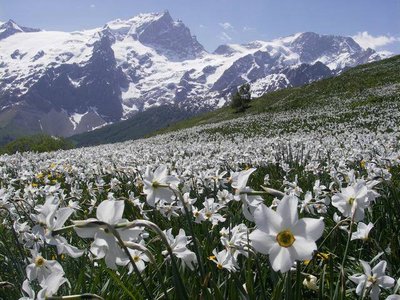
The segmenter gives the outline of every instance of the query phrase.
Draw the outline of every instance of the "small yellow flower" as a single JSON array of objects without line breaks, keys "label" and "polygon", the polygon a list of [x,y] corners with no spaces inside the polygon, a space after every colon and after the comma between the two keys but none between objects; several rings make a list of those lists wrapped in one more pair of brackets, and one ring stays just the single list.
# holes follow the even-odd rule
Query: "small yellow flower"
[{"label": "small yellow flower", "polygon": [[36,178],[41,179],[45,176],[44,175],[42,172],[38,172],[40,173],[36,174]]},{"label": "small yellow flower", "polygon": [[331,255],[330,253],[326,253],[320,252],[317,254],[317,258],[318,257],[325,261],[329,260],[329,259]]}]

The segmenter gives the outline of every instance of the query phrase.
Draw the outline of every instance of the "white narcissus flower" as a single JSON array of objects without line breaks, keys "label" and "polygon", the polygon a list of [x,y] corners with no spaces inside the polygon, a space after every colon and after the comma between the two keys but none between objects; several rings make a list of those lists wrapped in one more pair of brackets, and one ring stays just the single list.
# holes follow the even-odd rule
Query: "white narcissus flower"
[{"label": "white narcissus flower", "polygon": [[370,222],[367,226],[365,223],[361,222],[359,222],[357,226],[357,231],[352,234],[351,240],[360,239],[364,241],[368,240],[370,230],[375,226]]},{"label": "white narcissus flower", "polygon": [[298,182],[298,177],[299,176],[295,175],[295,179],[294,182],[291,182],[287,180],[284,180],[284,185],[286,185],[285,190],[284,188],[285,193],[299,197],[302,193],[303,192],[301,188],[299,187]]},{"label": "white narcissus flower", "polygon": [[225,187],[226,178],[222,178],[227,174],[227,171],[224,171],[220,172],[220,170],[216,170],[215,174],[212,178],[218,186],[221,186],[225,188],[226,186]]},{"label": "white narcissus flower", "polygon": [[168,170],[165,165],[161,165],[153,172],[148,167],[143,178],[143,185],[144,183],[143,191],[146,195],[146,201],[150,206],[154,207],[156,203],[160,200],[164,200],[168,202],[171,202],[174,195],[172,191],[169,186],[176,188],[180,182],[176,176],[168,175]]},{"label": "white narcissus flower", "polygon": [[37,280],[41,284],[50,276],[55,273],[60,273],[64,274],[62,266],[55,260],[49,260],[45,259],[42,255],[34,250],[31,250],[32,258],[30,259],[31,263],[26,268],[27,277],[29,281]]},{"label": "white narcissus flower", "polygon": [[380,287],[385,288],[389,288],[394,285],[395,281],[392,277],[385,275],[385,270],[387,265],[386,261],[381,261],[371,270],[370,266],[366,261],[360,260],[362,266],[364,271],[364,274],[350,276],[349,279],[357,284],[356,290],[356,294],[360,296],[364,292],[370,290],[370,298],[374,300],[378,300],[380,292]]},{"label": "white narcissus flower", "polygon": [[238,196],[234,198],[238,198],[239,195],[240,197],[240,192],[241,192],[246,189],[248,179],[253,172],[256,171],[256,168],[252,168],[238,172],[234,172],[231,177],[232,177],[232,182],[231,186],[235,189],[235,195]]},{"label": "white narcissus flower", "polygon": [[222,228],[220,232],[221,238],[220,237],[221,242],[228,251],[236,258],[239,253],[245,255],[247,258],[248,254],[248,238],[247,240],[248,233],[248,229],[246,225],[242,223],[232,228]]},{"label": "white narcissus flower", "polygon": [[[97,219],[91,218],[85,221],[83,226],[75,226],[74,229],[79,236],[83,238],[94,238],[90,251],[95,255],[97,259],[105,258],[106,265],[112,269],[117,269],[116,260],[119,259],[123,260],[126,256],[118,244],[115,236],[103,225],[89,224],[93,222],[100,221],[111,225],[115,225],[128,222],[122,218],[124,207],[124,201],[120,200],[104,200],[99,205],[96,212]],[[115,230],[117,230],[122,240],[127,241],[134,241],[136,242],[139,235],[142,230],[137,228],[124,229],[123,227]]]},{"label": "white narcissus flower", "polygon": [[308,213],[314,214],[314,203],[312,202],[313,198],[313,196],[311,192],[309,191],[307,191],[304,197],[304,199],[301,203],[301,208],[300,212],[306,211]]},{"label": "white narcissus flower", "polygon": [[209,260],[213,261],[216,265],[219,270],[226,269],[230,272],[236,272],[238,268],[239,268],[233,255],[229,251],[225,249],[219,252],[218,253],[216,249],[214,249],[212,253],[215,255],[209,257]]},{"label": "white narcissus flower", "polygon": [[318,180],[316,180],[313,187],[313,191],[317,199],[318,197],[319,199],[319,196],[323,194],[326,189],[326,186],[325,185],[321,185],[319,178]]},{"label": "white narcissus flower", "polygon": [[[335,212],[333,215],[333,220],[334,220],[336,224],[338,224],[343,221],[339,215]],[[339,229],[346,231],[348,234],[349,230],[348,227],[350,226],[346,225],[343,225],[338,227],[341,228]]]},{"label": "white narcissus flower", "polygon": [[356,222],[363,220],[364,216],[364,209],[368,207],[370,203],[368,197],[368,189],[364,181],[360,180],[354,184],[345,188],[342,188],[340,193],[338,193],[332,196],[332,205],[338,209],[345,217],[353,217]]},{"label": "white narcissus flower", "polygon": [[[142,272],[146,267],[146,263],[150,262],[150,259],[145,252],[142,251],[137,249],[128,248],[131,258],[134,262],[139,272]],[[128,265],[129,269],[128,274],[131,274],[134,270],[134,268],[129,258],[127,257],[122,259],[122,260],[118,258],[116,262],[118,264],[116,265],[124,266]],[[141,246],[145,246],[143,239],[140,243]]]},{"label": "white narcissus flower", "polygon": [[169,202],[162,200],[160,200],[157,204],[156,209],[165,217],[169,220],[171,219],[171,216],[178,217],[179,215],[177,212],[179,209],[175,202]]},{"label": "white narcissus flower", "polygon": [[61,285],[65,283],[69,283],[67,279],[63,277],[64,273],[55,273],[48,277],[47,277],[45,281],[41,284],[42,290],[39,291],[37,296],[38,300],[43,300],[47,299],[57,293],[58,290]]},{"label": "white narcissus flower", "polygon": [[[166,237],[174,255],[182,260],[185,264],[188,267],[192,270],[194,269],[194,265],[197,264],[197,259],[195,253],[188,249],[187,245],[191,242],[185,234],[185,231],[182,229],[180,229],[178,234],[174,237],[172,233],[172,228],[165,231],[163,231]],[[163,255],[167,255],[168,253],[165,249],[162,253]]]},{"label": "white narcissus flower", "polygon": [[34,291],[30,285],[28,279],[27,279],[23,282],[22,289],[27,296],[25,296],[18,299],[20,300],[34,300],[36,299],[36,295]]},{"label": "white narcissus flower", "polygon": [[234,172],[232,175],[232,182],[231,186],[235,189],[235,193],[234,200],[238,201],[241,200],[243,204],[242,207],[243,215],[250,221],[254,221],[253,217],[253,213],[256,208],[263,202],[263,198],[259,196],[249,195],[245,194],[254,191],[246,185],[250,175],[257,169],[255,168],[251,168],[240,172]]},{"label": "white narcissus flower", "polygon": [[233,195],[226,190],[222,190],[217,192],[217,196],[219,203],[225,205],[231,201],[233,200]]},{"label": "white narcissus flower", "polygon": [[219,222],[223,222],[226,220],[222,215],[218,213],[219,210],[225,206],[221,205],[223,204],[215,203],[213,198],[208,198],[203,202],[204,208],[199,211],[199,213],[203,216],[202,219],[210,221],[213,225],[213,226],[217,225]]},{"label": "white narcissus flower", "polygon": [[44,205],[39,206],[35,209],[40,213],[36,215],[31,215],[32,217],[38,224],[32,228],[32,234],[39,235],[49,244],[57,247],[58,254],[66,254],[74,258],[82,256],[84,252],[76,247],[69,244],[67,240],[61,235],[54,235],[53,232],[57,230],[62,228],[70,216],[74,211],[71,207],[65,207],[59,208],[59,205],[53,203],[55,197],[48,197]]},{"label": "white narcissus flower", "polygon": [[[132,258],[136,265],[140,273],[141,272],[146,268],[146,262],[147,264],[150,260],[147,255],[143,252],[135,249],[132,249],[128,248],[130,255],[131,253]],[[133,271],[133,267],[130,263],[129,266],[129,270],[128,274],[132,273]]]},{"label": "white narcissus flower", "polygon": [[0,191],[0,208],[9,209],[13,206],[12,205],[10,201],[9,201],[11,197],[11,193],[7,192],[7,190],[3,188],[1,188]]},{"label": "white narcissus flower", "polygon": [[287,195],[279,203],[276,211],[273,210],[262,204],[255,210],[254,215],[255,222],[257,227],[249,236],[251,244],[256,251],[268,255],[271,264],[274,271],[288,272],[296,260],[308,260],[312,258],[312,254],[317,248],[315,241],[319,239],[323,233],[324,227],[323,217],[319,219],[307,218],[298,219],[298,213],[297,209],[298,199],[295,195]]},{"label": "white narcissus flower", "polygon": [[183,214],[187,213],[186,212],[184,205],[187,209],[190,213],[193,209],[193,205],[197,200],[197,198],[190,198],[190,196],[189,192],[187,192],[183,194],[183,203],[180,201],[177,202],[177,205],[180,209]]}]

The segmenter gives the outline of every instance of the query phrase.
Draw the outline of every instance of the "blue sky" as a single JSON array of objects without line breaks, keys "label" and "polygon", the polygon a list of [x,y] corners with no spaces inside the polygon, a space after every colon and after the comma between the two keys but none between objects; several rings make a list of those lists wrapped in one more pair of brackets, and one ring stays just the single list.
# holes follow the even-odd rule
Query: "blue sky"
[{"label": "blue sky", "polygon": [[331,34],[352,36],[363,45],[380,50],[387,50],[400,54],[400,0],[240,0],[86,0],[0,0],[0,21],[6,21],[11,18],[21,25],[49,30],[73,31],[103,26],[108,21],[119,18],[126,19],[140,13],[151,12],[161,12],[167,9],[174,19],[181,19],[204,46],[207,50],[212,51],[220,44],[229,43],[243,43],[255,40],[269,40],[298,32],[311,31],[323,34]]}]

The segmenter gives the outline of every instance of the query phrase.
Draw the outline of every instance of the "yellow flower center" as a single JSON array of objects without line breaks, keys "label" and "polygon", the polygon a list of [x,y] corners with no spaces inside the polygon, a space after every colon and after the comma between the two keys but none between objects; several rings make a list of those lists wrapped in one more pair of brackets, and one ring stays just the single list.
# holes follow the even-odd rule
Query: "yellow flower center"
[{"label": "yellow flower center", "polygon": [[223,270],[223,268],[222,264],[218,263],[217,266],[217,268],[221,270],[222,268]]},{"label": "yellow flower center", "polygon": [[45,263],[45,259],[41,256],[37,256],[35,259],[35,265],[38,267],[42,267]]},{"label": "yellow flower center", "polygon": [[368,282],[372,282],[370,283],[375,284],[377,280],[375,276],[368,276]]},{"label": "yellow flower center", "polygon": [[212,213],[210,212],[208,212],[205,214],[206,218],[210,218],[212,215]]},{"label": "yellow flower center", "polygon": [[139,262],[140,259],[139,256],[136,255],[134,256],[133,257],[134,262]]},{"label": "yellow flower center", "polygon": [[355,200],[355,199],[356,198],[352,197],[348,199],[348,203],[349,205],[353,205],[353,204]]},{"label": "yellow flower center", "polygon": [[152,187],[154,188],[158,188],[160,185],[161,184],[157,181],[153,181],[152,183]]},{"label": "yellow flower center", "polygon": [[290,230],[285,230],[280,232],[279,232],[276,238],[277,241],[280,246],[286,248],[291,247],[295,240],[295,238],[294,236]]}]

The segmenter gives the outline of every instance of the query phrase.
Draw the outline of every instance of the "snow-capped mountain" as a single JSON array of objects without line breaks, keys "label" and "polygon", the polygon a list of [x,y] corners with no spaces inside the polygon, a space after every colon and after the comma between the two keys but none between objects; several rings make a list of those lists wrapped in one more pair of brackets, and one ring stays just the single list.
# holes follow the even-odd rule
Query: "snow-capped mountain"
[{"label": "snow-capped mountain", "polygon": [[209,54],[181,21],[174,21],[167,11],[163,13],[141,14],[130,19],[111,21],[101,28],[76,32],[43,31],[20,26],[11,20],[0,24],[0,137],[8,133],[44,131],[51,134],[68,136],[131,117],[147,108],[168,104],[174,104],[193,112],[212,109],[224,105],[238,86],[250,81],[253,96],[291,86],[297,86],[340,73],[346,68],[384,58],[372,49],[363,49],[350,37],[319,35],[311,32],[301,33],[268,42],[257,41],[242,45],[222,45]]},{"label": "snow-capped mountain", "polygon": [[38,32],[41,30],[20,26],[10,19],[8,22],[0,22],[0,40],[4,39],[16,33],[27,32]]}]

